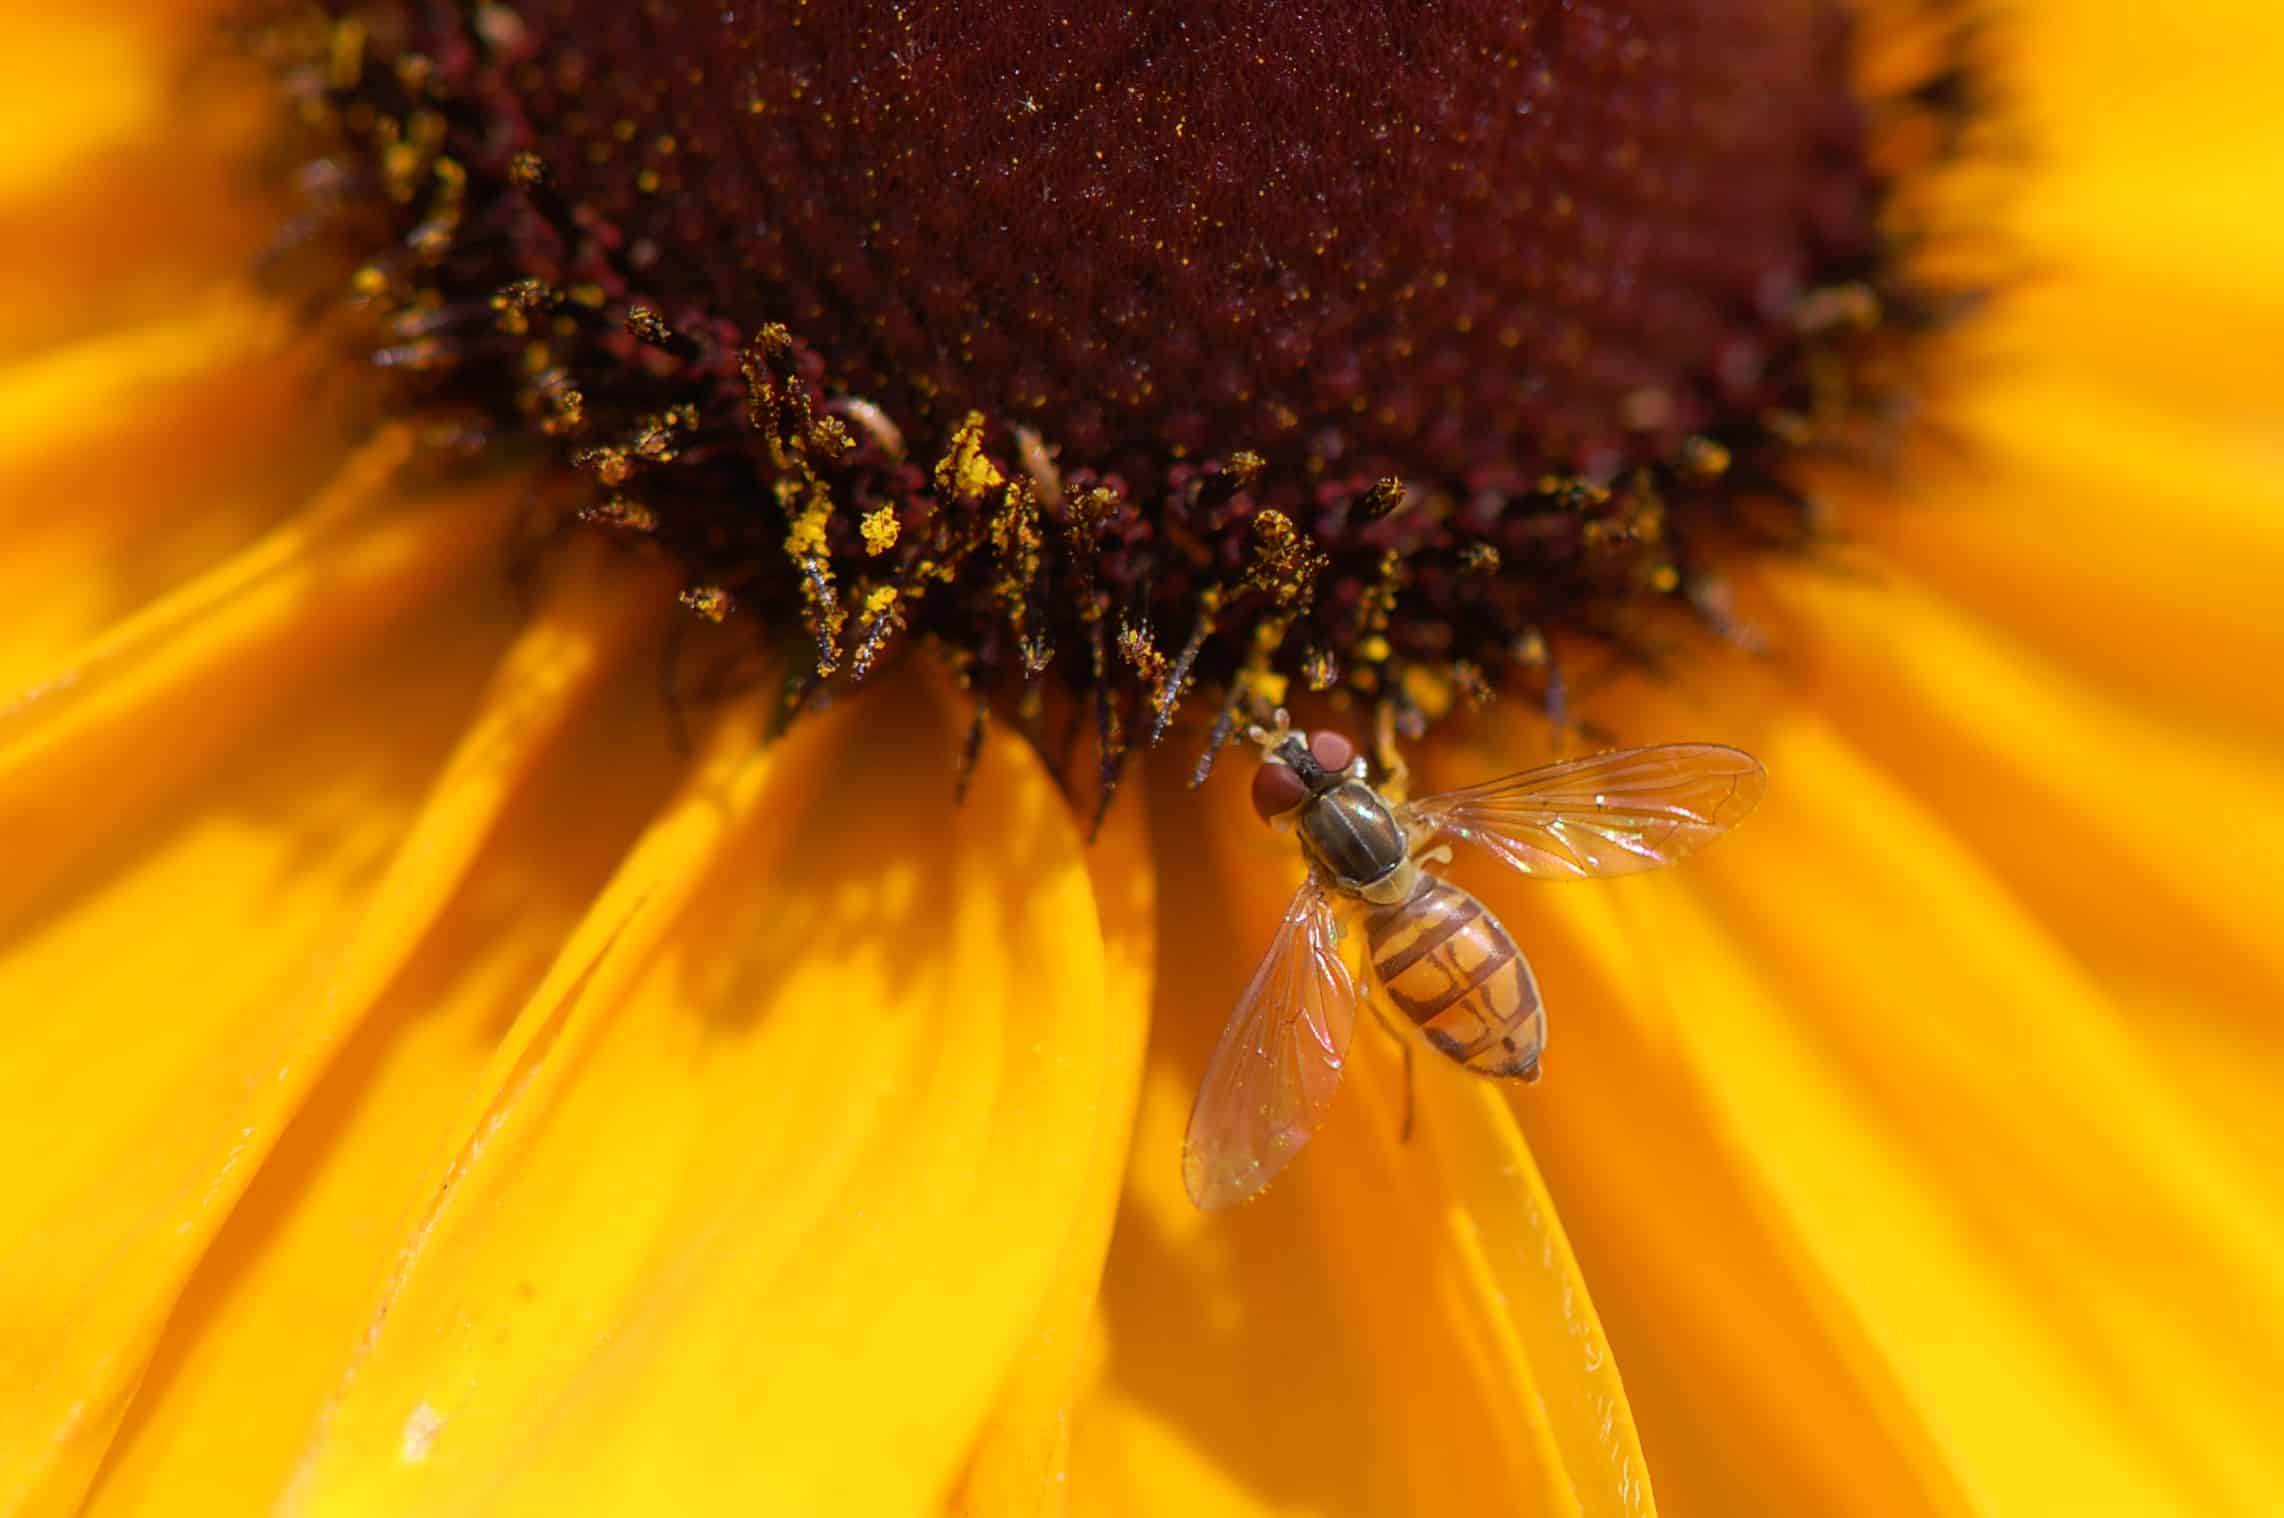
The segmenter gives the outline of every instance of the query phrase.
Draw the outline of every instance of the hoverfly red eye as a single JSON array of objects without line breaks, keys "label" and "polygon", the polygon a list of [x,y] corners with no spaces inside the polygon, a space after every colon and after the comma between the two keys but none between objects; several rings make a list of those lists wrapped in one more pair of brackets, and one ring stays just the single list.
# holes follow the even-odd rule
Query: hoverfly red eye
[{"label": "hoverfly red eye", "polygon": [[1309,748],[1312,756],[1326,771],[1336,773],[1345,770],[1356,756],[1355,746],[1346,736],[1332,730],[1319,730],[1309,736]]},{"label": "hoverfly red eye", "polygon": [[1307,799],[1308,789],[1298,773],[1289,765],[1275,760],[1261,763],[1255,772],[1251,787],[1251,801],[1258,814],[1265,822],[1290,811]]}]

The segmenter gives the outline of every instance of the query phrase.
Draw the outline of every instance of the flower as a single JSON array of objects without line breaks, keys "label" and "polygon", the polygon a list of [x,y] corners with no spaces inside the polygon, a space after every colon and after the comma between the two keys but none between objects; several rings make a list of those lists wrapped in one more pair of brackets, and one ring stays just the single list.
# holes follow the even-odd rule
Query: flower
[{"label": "flower", "polygon": [[[12,17],[0,210],[9,288],[39,292],[0,333],[0,685],[27,693],[0,712],[1,1108],[18,1162],[0,1193],[0,1507],[21,1511],[1030,1510],[1617,1513],[1667,1511],[2274,1512],[2284,1483],[2264,1409],[2284,1323],[2272,1078],[2283,777],[2262,681],[2284,649],[2261,605],[2277,574],[2274,219],[2264,68],[2278,22],[2237,0],[2175,7],[2158,50],[2145,15],[2042,0],[2004,38],[2011,115],[2037,148],[2009,235],[2060,273],[2008,297],[1945,364],[1929,406],[1965,448],[1923,440],[1885,481],[1817,479],[1858,542],[1740,571],[1716,619],[1765,636],[1769,660],[1698,650],[1680,682],[1623,673],[1587,709],[1630,739],[1719,736],[1758,752],[1776,783],[1750,830],[1676,876],[1562,891],[1476,880],[1536,960],[1557,1019],[1546,1080],[1521,1095],[1424,1067],[1417,1132],[1399,1138],[1400,1071],[1367,1034],[1338,1118],[1262,1204],[1209,1221],[1181,1197],[1178,1136],[1197,1068],[1297,869],[1224,772],[1198,794],[1158,760],[1122,788],[1094,844],[1013,722],[977,728],[966,690],[1018,675],[1022,650],[891,671],[770,736],[735,620],[681,647],[676,563],[553,535],[563,482],[531,464],[451,463],[496,415],[382,417],[245,277],[276,227],[247,170],[273,138],[257,96],[185,72],[207,39],[193,4]],[[1509,701],[1420,746],[1433,784],[1546,751],[1544,727]],[[998,611],[1084,638],[1022,592],[1029,525],[1015,512],[976,591]],[[696,563],[725,527],[665,495],[630,497]],[[800,541],[769,570],[704,588],[805,598]],[[965,801],[911,758],[974,746]],[[1235,640],[1199,676],[1272,681]],[[951,453],[953,483],[1011,469],[979,445]],[[824,555],[841,585],[866,561],[855,537]]]}]

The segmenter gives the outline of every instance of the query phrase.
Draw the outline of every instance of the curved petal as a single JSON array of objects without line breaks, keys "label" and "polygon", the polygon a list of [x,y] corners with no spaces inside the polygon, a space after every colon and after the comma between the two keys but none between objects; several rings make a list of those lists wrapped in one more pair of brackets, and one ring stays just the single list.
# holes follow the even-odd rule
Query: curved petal
[{"label": "curved petal", "polygon": [[2028,291],[2019,329],[2044,357],[2081,357],[2109,383],[2139,392],[2138,398],[2213,414],[2278,416],[2273,356],[2284,334],[2284,201],[2274,191],[2284,129],[2271,97],[2273,59],[2284,55],[2284,13],[2260,0],[2201,0],[2160,12],[2114,1],[2041,0],[2009,10],[2001,38],[2010,49],[2006,110],[2019,130],[2037,143],[2038,171],[2007,215],[2009,234],[2060,276],[2051,292]]},{"label": "curved petal", "polygon": [[1098,1368],[1100,1283],[1129,1157],[1145,1047],[1154,973],[1157,877],[1149,855],[1144,788],[1135,785],[1122,795],[1085,855],[1104,944],[1106,1039],[1105,1092],[1088,1158],[1089,1194],[1075,1218],[1048,1298],[982,1433],[950,1510],[964,1518],[1045,1518],[1063,1512],[1070,1495],[1072,1417],[1087,1377]]},{"label": "curved petal", "polygon": [[173,105],[168,87],[175,80],[167,64],[186,36],[178,18],[159,19],[92,6],[68,11],[43,10],[10,17],[11,46],[0,52],[0,139],[11,146],[0,158],[0,201],[15,197],[67,175],[103,146],[159,135]]},{"label": "curved petal", "polygon": [[420,500],[405,499],[394,484],[412,445],[394,430],[377,437],[299,517],[76,651],[0,710],[0,825],[16,848],[45,862],[43,874],[0,880],[0,915],[52,894],[67,872],[132,828],[152,807],[304,690],[303,682],[372,639],[487,553],[497,554],[517,498],[511,481],[494,481]]},{"label": "curved petal", "polygon": [[1073,1504],[1078,1511],[1151,1513],[1650,1512],[1649,1487],[1615,1368],[1536,1172],[1496,1091],[1456,1072],[1421,1072],[1419,1124],[1410,1144],[1399,1141],[1402,1074],[1382,1034],[1361,1030],[1343,1099],[1325,1130],[1259,1203],[1208,1218],[1190,1207],[1178,1174],[1182,1128],[1203,1061],[1298,873],[1291,840],[1259,826],[1235,783],[1216,783],[1202,798],[1171,792],[1152,813],[1164,869],[1157,1054],[1146,1086],[1128,1194],[1105,1285],[1109,1347],[1103,1387],[1081,1418]]},{"label": "curved petal", "polygon": [[[2262,1428],[2261,1368],[2284,1351],[2284,1237],[2252,1180],[2162,1081],[2151,1081],[2141,1033],[1949,831],[1949,820],[1899,789],[1826,725],[1796,714],[1755,735],[1773,779],[1762,817],[1687,872],[1611,890],[1626,926],[1603,941],[1604,971],[1653,1058],[1668,1047],[1704,1098],[1706,1141],[1667,1189],[1732,1195],[1742,1208],[1707,1224],[1708,1247],[1759,1234],[1762,1257],[1804,1277],[1798,1294],[1827,1321],[1803,1325],[1854,1358],[1868,1432],[1888,1429],[1886,1466],[1910,1473],[1938,1449],[1944,1480],[1988,1510],[2268,1511],[2284,1489]],[[1645,1404],[1701,1423],[1736,1416],[1728,1381],[1691,1366],[1690,1382],[1651,1389]],[[1614,1298],[1618,1337],[1677,1332],[1673,1296],[1654,1279]],[[1682,1354],[1746,1377],[1769,1359],[1706,1333]],[[1608,1196],[1619,1183],[1581,1160],[1577,1186]],[[1570,1135],[1574,1145],[1608,1133],[1607,1117]],[[1677,1480],[1706,1470],[1677,1460]]]},{"label": "curved petal", "polygon": [[1108,1091],[1103,959],[1093,898],[1062,801],[1014,738],[992,740],[968,803],[912,781],[907,754],[949,746],[949,718],[923,740],[861,727],[851,707],[801,723],[777,749],[759,752],[747,706],[725,728],[678,804],[653,827],[591,912],[504,1047],[461,1147],[305,1460],[288,1507],[294,1512],[623,1512],[632,1507],[749,1507],[759,1511],[914,1512],[940,1501],[1041,1310],[1088,1183],[1088,1153]]},{"label": "curved petal", "polygon": [[[1645,943],[1621,905],[1601,892],[1550,892],[1484,878],[1484,893],[1529,945],[1549,1000],[1554,1035],[1543,1080],[1513,1100],[1582,1261],[1621,1362],[1657,1488],[1670,1510],[1694,1513],[1846,1513],[1867,1518],[1927,1518],[1975,1511],[1940,1445],[1915,1423],[1893,1375],[1788,1229],[1776,1223],[1705,1086],[1720,1077],[1684,1059],[1662,1014],[1666,995],[1690,996],[1686,970],[1669,982],[1665,946]],[[1668,1016],[1693,1015],[1685,999]]]},{"label": "curved petal", "polygon": [[262,548],[190,586],[111,638],[0,723],[0,824],[18,868],[0,880],[0,1003],[20,1012],[0,1027],[0,1139],[25,1160],[0,1196],[0,1236],[43,1242],[0,1255],[0,1315],[19,1328],[0,1342],[0,1506],[38,1511],[72,1503],[108,1439],[177,1290],[315,1072],[309,1069],[361,1007],[323,998],[328,969],[505,632],[496,595],[442,595],[440,587],[496,540],[512,494],[482,490]]},{"label": "curved petal", "polygon": [[[2254,748],[2194,736],[2089,686],[1964,614],[1903,572],[1892,572],[1877,591],[1816,577],[1778,576],[1770,586],[1777,605],[1820,626],[1834,651],[1799,660],[1792,675],[1882,769],[1935,811],[2125,1008],[2147,992],[2197,995],[2216,1019],[2272,1054],[2284,1054],[2276,1019],[2258,1010],[2284,1004],[2284,946],[2275,931],[2276,904],[2284,899],[2284,764]],[[2163,1043],[2165,1022],[2141,1019],[2153,1043]]]},{"label": "curved petal", "polygon": [[2047,366],[1979,386],[1959,417],[1974,439],[1968,459],[1934,466],[1907,502],[1868,499],[1857,489],[1848,529],[1924,578],[1987,626],[2032,645],[2056,665],[2155,718],[2241,742],[2284,743],[2284,702],[2264,698],[2268,675],[2284,658],[2284,619],[2246,613],[2267,604],[2284,573],[2284,463],[2273,422],[2264,436],[2239,433],[2112,394],[2091,377]]},{"label": "curved petal", "polygon": [[670,752],[647,659],[656,638],[637,627],[666,604],[656,581],[568,566],[509,652],[371,898],[326,987],[325,1011],[340,1048],[308,1057],[312,1087],[181,1293],[84,1514],[132,1514],[185,1506],[212,1512],[267,1512],[285,1486],[309,1428],[367,1323],[373,1292],[392,1267],[401,1241],[393,1223],[415,1216],[502,1032],[647,814],[666,798],[681,761]]},{"label": "curved petal", "polygon": [[0,691],[9,692],[53,669],[90,640],[249,547],[265,532],[298,515],[338,470],[346,440],[324,419],[283,437],[265,419],[309,407],[309,367],[283,350],[283,315],[238,288],[210,290],[158,322],[76,341],[0,369],[0,525],[10,548],[0,559],[0,593],[8,610],[8,637],[0,642]]},{"label": "curved petal", "polygon": [[218,68],[208,45],[212,31],[149,12],[101,17],[96,7],[42,8],[23,18],[0,6],[10,45],[0,55],[0,133],[11,149],[0,162],[0,289],[14,296],[0,332],[0,362],[123,326],[163,321],[211,280],[243,275],[277,231],[275,206],[263,202],[258,176],[247,172],[277,111],[253,65]]},{"label": "curved petal", "polygon": [[[1730,860],[1713,869],[1717,918],[1702,924],[1675,910],[1673,935],[1706,948],[1717,997],[1747,1019],[1724,1042],[1757,1039],[1764,1061],[1725,1060],[1723,1092],[1779,1195],[1969,1481],[2001,1506],[2109,1504],[2142,1511],[2269,1511],[2284,1499],[2284,1466],[2275,1461],[2260,1391],[2284,1346],[2284,1239],[2194,1117],[2146,1074],[2134,1030],[1940,827],[1844,750],[1808,732],[1770,757],[1803,775],[1800,802],[1766,831],[1760,869],[1797,870],[1844,839],[1851,888],[1780,908]],[[1813,1141],[1778,1142],[1781,1089]],[[1800,1009],[1790,1037],[1768,1014],[1785,1003]]]}]

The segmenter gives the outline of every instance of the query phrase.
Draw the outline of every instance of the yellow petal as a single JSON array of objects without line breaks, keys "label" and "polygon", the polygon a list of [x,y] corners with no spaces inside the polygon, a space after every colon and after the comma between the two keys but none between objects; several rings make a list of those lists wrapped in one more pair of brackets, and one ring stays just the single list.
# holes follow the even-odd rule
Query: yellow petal
[{"label": "yellow petal", "polygon": [[2270,1020],[2247,1012],[2284,997],[2284,944],[2275,932],[2276,903],[2284,900],[2284,766],[2260,751],[2195,735],[2096,690],[1948,605],[1904,571],[1889,568],[1873,587],[1824,575],[1783,574],[1769,582],[1779,607],[1824,635],[1792,665],[1790,681],[1928,806],[2116,992],[2193,987],[2255,1037]]},{"label": "yellow petal", "polygon": [[[2275,891],[2258,883],[2284,789],[2093,695],[1959,618],[1890,566],[1863,581],[1804,571],[1773,576],[1782,673],[1729,685],[1727,704],[1673,690],[1618,702],[1629,742],[1720,733],[1760,751],[1773,771],[1769,801],[1735,838],[1663,880],[1577,891],[1515,883],[1489,868],[1483,891],[1538,959],[1554,1023],[1545,1083],[1522,1099],[1627,1366],[1662,1494],[1695,1510],[1925,1512],[1980,1507],[2008,1454],[1994,1439],[1961,1458],[1954,1423],[1971,1408],[2037,1401],[2054,1412],[2002,1477],[2022,1481],[2076,1440],[2120,1446],[2112,1479],[2190,1512],[2204,1493],[2264,1494],[2270,1480],[2244,1417],[2167,1416],[2147,1439],[2140,1411],[2047,1399],[2043,1375],[2107,1384],[2127,1357],[2154,1372],[2150,1339],[2182,1346],[2163,1383],[2181,1400],[2240,1397],[2258,1353],[2225,1353],[2227,1320],[2275,1323],[2275,1188],[2220,1117],[2257,1111],[2240,1079],[2228,1104],[2184,1102],[2165,1087],[2170,1006],[2139,989],[2148,979],[2206,988],[2199,1043],[2213,1046],[2250,988],[2275,981],[2254,967],[2254,919]],[[2207,798],[2233,824],[2201,853],[2195,835],[2154,823],[2153,793]],[[1872,1172],[1847,1169],[1869,1149],[1903,1181],[1891,1216]],[[1946,1360],[1918,1336],[1978,1335],[1985,1358]],[[2267,1030],[2238,1023],[2237,1057],[2273,1067]],[[2057,1307],[2055,1252],[2067,1266],[2087,1326]],[[1811,1430],[1781,1463],[1754,1457],[1779,1430]],[[1936,1327],[1953,1291],[1985,1317]],[[2182,1329],[2183,1303],[2213,1293],[2206,1322]],[[2005,1231],[2026,1232],[2045,1256],[2027,1267]],[[1506,724],[1510,763],[1539,756]],[[1861,752],[1806,714],[1831,711]],[[2222,870],[2247,888],[2241,897],[2211,889]],[[2099,988],[2062,951],[2068,952],[2105,969]],[[1692,903],[1717,885],[1720,922]],[[1748,938],[1723,925],[1739,912],[1754,921]],[[1858,1291],[1895,1294],[1868,1311]]]},{"label": "yellow petal", "polygon": [[329,1010],[370,995],[373,1007],[323,1073],[181,1295],[85,1512],[100,1515],[186,1508],[209,1512],[267,1512],[285,1487],[308,1430],[368,1323],[373,1294],[396,1260],[403,1225],[427,1202],[435,1169],[504,1029],[680,765],[669,752],[648,659],[637,657],[590,714],[565,727],[628,641],[650,652],[629,624],[657,606],[654,586],[618,575],[568,578],[517,641],[369,904],[327,992]]},{"label": "yellow petal", "polygon": [[159,134],[171,107],[169,58],[181,56],[169,43],[186,34],[154,17],[104,12],[101,8],[40,10],[10,19],[10,46],[0,50],[0,139],[10,146],[0,157],[0,200],[13,198],[62,176],[104,147]]},{"label": "yellow petal", "polygon": [[2199,0],[2162,11],[2077,0],[2041,0],[2012,13],[1997,31],[2012,55],[2004,84],[2016,128],[2036,145],[2037,171],[2008,215],[2009,234],[2067,284],[2084,277],[2085,286],[2031,297],[2041,357],[2083,353],[2113,382],[2183,406],[2261,405],[2275,418],[2274,356],[2284,323],[2284,198],[2276,194],[2276,166],[2284,157],[2284,123],[2273,102],[2273,60],[2284,53],[2284,13],[2261,0]]},{"label": "yellow petal", "polygon": [[[0,1033],[0,1134],[27,1162],[0,1198],[0,1235],[43,1241],[0,1257],[0,1316],[22,1327],[0,1344],[0,1506],[40,1511],[73,1501],[115,1424],[179,1284],[229,1209],[312,1073],[304,1062],[339,1036],[322,996],[327,969],[504,633],[503,596],[482,578],[457,599],[438,591],[496,540],[514,494],[489,487],[371,519],[352,515],[329,535],[268,544],[177,594],[98,647],[0,725],[0,827],[22,867],[0,885],[0,1002],[23,1011]],[[254,719],[290,705],[290,719],[265,727]]]},{"label": "yellow petal", "polygon": [[1012,737],[993,740],[966,806],[913,779],[910,756],[949,746],[951,721],[901,733],[871,701],[802,723],[775,751],[757,753],[740,710],[678,804],[644,839],[538,992],[494,1068],[493,1087],[300,1474],[294,1512],[597,1512],[725,1506],[772,1512],[921,1512],[940,1503],[1041,1307],[1082,1197],[1105,1087],[1104,971],[1092,895],[1061,800]]},{"label": "yellow petal", "polygon": [[1071,1419],[1097,1345],[1100,1281],[1127,1167],[1147,1034],[1154,968],[1156,875],[1149,854],[1143,787],[1132,785],[1106,819],[1100,836],[1085,852],[1105,955],[1105,1088],[1087,1161],[1089,1193],[1074,1218],[1048,1297],[977,1444],[951,1510],[965,1518],[1025,1518],[1061,1514],[1069,1499]]},{"label": "yellow petal", "polygon": [[1543,1179],[1502,1089],[1445,1063],[1417,1060],[1416,1119],[1409,1149],[1386,1142],[1401,1131],[1402,1072],[1383,1059],[1365,1064],[1360,1083],[1378,1109],[1374,1132],[1390,1155],[1392,1186],[1410,1189],[1457,1344],[1481,1357],[1474,1369],[1515,1438],[1526,1438],[1539,1467],[1545,1511],[1632,1515],[1653,1513],[1648,1472],[1616,1363]]},{"label": "yellow petal", "polygon": [[2266,674],[2284,661],[2284,619],[2244,615],[2284,579],[2284,476],[2273,438],[2237,436],[2206,419],[2185,421],[2110,393],[2082,378],[2048,369],[1978,386],[1963,410],[1963,426],[1973,440],[1965,464],[1934,468],[1907,503],[1858,497],[1847,527],[1905,564],[1992,628],[2011,634],[2066,671],[2182,729],[2274,744],[2284,739],[2284,702],[2262,699]]},{"label": "yellow petal", "polygon": [[1893,1377],[1789,1232],[1765,1224],[1766,1200],[1751,1181],[1699,1070],[1678,1055],[1663,1019],[1662,995],[1690,993],[1656,969],[1666,950],[1645,947],[1618,907],[1597,891],[1545,891],[1484,881],[1484,896],[1520,936],[1539,975],[1551,1020],[1545,1079],[1514,1099],[1615,1343],[1663,1506],[1685,1513],[1803,1512],[1917,1518],[1973,1511],[1941,1449],[1916,1423]]},{"label": "yellow petal", "polygon": [[[16,487],[27,474],[34,484],[71,487],[90,477],[118,495],[119,505],[143,504],[152,512],[151,468],[171,455],[186,463],[198,462],[197,438],[174,417],[181,411],[212,426],[208,446],[274,460],[282,440],[273,428],[218,425],[233,413],[242,424],[248,411],[285,398],[285,391],[244,392],[239,367],[277,352],[290,328],[287,314],[234,282],[210,285],[166,319],[93,337],[0,367],[0,413],[10,424],[0,435],[0,471],[12,484],[0,501],[0,518],[13,530],[55,514],[76,498]],[[117,488],[130,479],[140,487],[131,494]]]},{"label": "yellow petal", "polygon": [[489,550],[495,553],[517,496],[502,481],[373,514],[374,502],[387,499],[410,446],[402,432],[378,437],[304,513],[243,553],[117,626],[0,710],[0,826],[15,845],[48,865],[41,878],[0,881],[0,908],[49,896],[68,867],[100,850],[265,717],[301,692],[302,682],[347,650],[357,649]]},{"label": "yellow petal", "polygon": [[[185,27],[187,46],[138,42],[103,47],[102,89],[68,72],[49,75],[78,96],[162,95],[165,113],[113,123],[122,130],[96,141],[72,142],[75,117],[46,116],[28,137],[11,135],[7,167],[0,167],[0,290],[12,294],[0,331],[0,361],[125,325],[161,321],[215,279],[244,275],[278,231],[279,207],[259,194],[259,177],[246,172],[276,121],[276,103],[259,88],[256,68],[241,63],[230,78],[209,58],[191,62],[196,33]],[[69,40],[89,22],[76,9],[13,24],[0,75],[24,68],[70,69],[87,45]],[[53,166],[25,183],[21,153],[26,142],[55,143]],[[41,102],[0,79],[0,115]],[[62,41],[63,58],[42,60],[37,40]]]},{"label": "yellow petal", "polygon": [[[1789,1234],[1759,1226],[1764,1202],[1740,1170],[1706,1074],[1678,1055],[1666,1019],[1671,984],[1662,950],[1645,948],[1620,907],[1627,886],[1611,882],[1565,889],[1519,879],[1492,862],[1461,857],[1456,872],[1509,927],[1535,967],[1551,1019],[1544,1080],[1510,1095],[1609,1324],[1659,1493],[1669,1511],[1928,1515],[1970,1510],[1940,1450],[1914,1422],[1900,1390]],[[1453,742],[1423,756],[1422,791],[1457,786],[1553,757],[1544,724],[1509,705],[1453,732]],[[1752,743],[1756,733],[1690,686],[1660,692],[1661,702],[1613,698],[1631,741],[1703,739],[1709,732]],[[1784,1458],[1770,1458],[1770,1440],[1784,1441]]]},{"label": "yellow petal", "polygon": [[1999,1511],[2272,1512],[2284,1495],[2260,1390],[2284,1346],[2284,1241],[2238,1170],[2162,1083],[2146,1078],[2139,1035],[1930,812],[1815,720],[1796,715],[1759,736],[1773,780],[1761,817],[1679,877],[1609,887],[1637,915],[1630,950],[1662,993],[1636,1006],[1700,1073],[1762,1215],[1789,1232],[1853,1323],[1886,1368],[1911,1413],[1977,1505]]},{"label": "yellow petal", "polygon": [[1169,878],[1163,885],[1158,1054],[1146,1086],[1128,1198],[1105,1284],[1109,1348],[1105,1385],[1081,1421],[1074,1510],[1136,1513],[1649,1512],[1648,1484],[1616,1370],[1537,1174],[1495,1089],[1444,1070],[1421,1072],[1417,1132],[1400,1143],[1401,1072],[1378,1030],[1360,1029],[1344,1095],[1326,1129],[1258,1204],[1208,1218],[1191,1208],[1179,1180],[1180,1135],[1204,1058],[1299,874],[1292,843],[1252,818],[1235,768],[1200,799],[1169,789],[1153,813]]},{"label": "yellow petal", "polygon": [[289,414],[310,404],[308,367],[281,351],[281,316],[238,291],[223,290],[189,304],[163,322],[85,340],[0,369],[0,527],[10,547],[0,558],[0,592],[8,608],[8,637],[0,642],[0,690],[12,693],[121,620],[245,548],[279,521],[297,512],[340,463],[340,440],[330,425],[311,425],[290,438],[248,419]]}]

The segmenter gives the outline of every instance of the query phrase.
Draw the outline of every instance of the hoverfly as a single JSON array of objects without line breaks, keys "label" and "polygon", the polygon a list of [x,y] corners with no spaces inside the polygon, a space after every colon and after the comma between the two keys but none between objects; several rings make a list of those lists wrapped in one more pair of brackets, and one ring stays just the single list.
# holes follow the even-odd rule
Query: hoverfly
[{"label": "hoverfly", "polygon": [[[1262,1191],[1323,1124],[1341,1076],[1359,1001],[1378,993],[1372,1007],[1403,1041],[1408,1071],[1412,1036],[1478,1074],[1534,1082],[1545,1042],[1546,1020],[1534,976],[1509,932],[1474,896],[1430,868],[1451,861],[1450,839],[1474,845],[1528,877],[1563,880],[1612,877],[1658,868],[1709,843],[1752,811],[1765,786],[1765,770],[1751,755],[1717,744],[1677,744],[1615,751],[1532,769],[1459,790],[1401,802],[1401,768],[1376,788],[1354,743],[1336,732],[1296,733],[1280,710],[1273,730],[1251,730],[1264,755],[1252,783],[1252,805],[1265,822],[1294,830],[1309,870],[1211,1057],[1190,1120],[1184,1147],[1184,1183],[1198,1207],[1216,1211]],[[1361,928],[1366,986],[1362,995],[1337,946],[1347,927]]]}]

